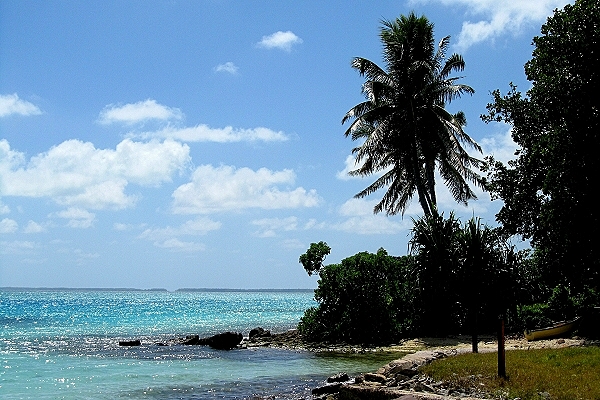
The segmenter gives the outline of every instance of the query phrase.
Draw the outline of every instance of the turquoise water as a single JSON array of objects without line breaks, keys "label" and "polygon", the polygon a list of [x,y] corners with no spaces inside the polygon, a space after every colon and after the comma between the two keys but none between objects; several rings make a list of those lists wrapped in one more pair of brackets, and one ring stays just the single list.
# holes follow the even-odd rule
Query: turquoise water
[{"label": "turquoise water", "polygon": [[[259,326],[278,333],[295,327],[305,309],[315,304],[311,292],[213,292],[26,290],[1,290],[0,298],[0,399],[212,399],[216,398],[237,399],[258,397],[298,399],[310,397],[310,389],[320,385],[327,376],[343,371],[352,374],[374,370],[389,360],[390,356],[368,357],[357,355],[319,355],[308,352],[261,348],[221,351],[202,346],[158,346],[154,343],[192,334],[208,336],[225,331],[237,331],[247,336],[251,329]],[[118,347],[118,340],[141,339],[142,347]]]}]

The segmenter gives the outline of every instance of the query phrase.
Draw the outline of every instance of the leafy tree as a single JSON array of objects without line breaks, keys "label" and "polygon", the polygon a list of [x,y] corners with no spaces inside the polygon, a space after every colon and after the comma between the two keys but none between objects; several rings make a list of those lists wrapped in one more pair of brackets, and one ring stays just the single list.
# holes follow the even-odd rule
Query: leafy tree
[{"label": "leafy tree", "polygon": [[460,221],[451,213],[448,219],[436,213],[431,215],[426,215],[415,221],[412,230],[412,236],[409,242],[410,251],[414,258],[413,268],[417,283],[416,287],[419,307],[419,318],[418,325],[423,333],[438,336],[443,336],[458,331],[462,323],[462,313],[458,299],[459,292],[456,285],[459,280],[460,269],[458,264],[459,252],[457,238],[460,231]]},{"label": "leafy tree", "polygon": [[384,211],[390,215],[404,212],[415,192],[426,215],[431,215],[436,208],[435,175],[436,166],[456,201],[464,203],[477,197],[467,182],[478,184],[480,177],[472,168],[479,166],[479,161],[468,154],[463,145],[481,151],[480,147],[463,131],[467,121],[463,112],[453,114],[445,109],[445,104],[465,93],[471,94],[475,91],[469,86],[457,83],[458,77],[449,76],[456,71],[463,71],[465,64],[463,58],[455,53],[446,59],[449,37],[443,38],[435,49],[432,25],[424,16],[418,17],[412,13],[392,21],[383,21],[380,36],[383,46],[383,56],[386,66],[385,70],[368,59],[357,57],[352,60],[351,66],[367,79],[361,90],[367,100],[349,109],[341,123],[354,120],[344,134],[362,143],[353,149],[358,167],[349,174],[359,176],[366,176],[378,173],[383,174],[355,197],[362,198],[384,187],[389,187],[382,199],[374,208],[375,214]]},{"label": "leafy tree", "polygon": [[320,271],[323,267],[323,263],[327,255],[330,254],[331,249],[326,242],[321,241],[317,243],[311,243],[309,248],[306,253],[302,254],[299,258],[299,261],[307,272],[309,276]]},{"label": "leafy tree", "polygon": [[481,223],[481,219],[473,217],[465,223],[457,237],[459,251],[460,281],[457,288],[463,305],[468,328],[471,332],[473,352],[477,352],[478,335],[479,329],[483,328],[488,331],[495,329],[498,315],[505,314],[509,310],[516,308],[515,289],[513,278],[516,274],[517,258],[512,247],[499,231]]},{"label": "leafy tree", "polygon": [[475,344],[479,330],[493,331],[499,314],[515,308],[513,277],[517,272],[515,253],[504,237],[496,230],[481,224],[480,219],[474,218],[462,225],[452,212],[447,219],[438,214],[424,216],[414,222],[410,247],[414,260],[414,272],[417,284],[417,313],[420,317],[418,324],[422,333],[443,336],[451,333],[472,332]]},{"label": "leafy tree", "polygon": [[524,97],[513,84],[505,97],[497,90],[493,92],[493,103],[488,105],[488,114],[481,117],[486,121],[506,122],[512,126],[512,137],[519,146],[516,159],[505,165],[492,159],[488,160],[488,188],[495,197],[503,199],[504,205],[496,217],[507,233],[520,235],[531,242],[550,289],[562,283],[569,285],[573,294],[579,292],[586,287],[597,288],[600,268],[600,232],[597,228],[600,222],[600,209],[597,204],[597,189],[600,185],[600,158],[597,153],[600,143],[600,5],[597,0],[579,0],[556,11],[542,27],[540,36],[533,38],[534,49],[531,60],[526,63],[525,72],[532,85]]},{"label": "leafy tree", "polygon": [[408,274],[409,257],[390,257],[384,249],[380,249],[376,254],[362,252],[343,260],[338,264],[326,265],[319,269],[318,287],[315,291],[315,300],[320,304],[307,310],[298,326],[300,331],[307,340],[342,342],[360,344],[375,344],[390,343],[399,337],[408,333],[412,328],[412,310],[409,295],[412,285],[406,278]]}]

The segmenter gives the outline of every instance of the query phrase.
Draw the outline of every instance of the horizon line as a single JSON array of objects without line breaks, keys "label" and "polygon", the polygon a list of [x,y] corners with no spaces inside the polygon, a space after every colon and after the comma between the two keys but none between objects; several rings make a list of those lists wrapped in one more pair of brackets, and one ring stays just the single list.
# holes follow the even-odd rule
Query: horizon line
[{"label": "horizon line", "polygon": [[146,289],[140,288],[114,287],[115,288],[99,287],[31,287],[8,286],[4,287],[0,287],[0,291],[17,291],[21,290],[40,291],[125,291],[154,292],[167,292],[171,293],[178,292],[303,292],[314,291],[314,289],[308,288],[252,288],[248,289],[242,288],[179,288],[172,291],[165,288],[150,288]]}]

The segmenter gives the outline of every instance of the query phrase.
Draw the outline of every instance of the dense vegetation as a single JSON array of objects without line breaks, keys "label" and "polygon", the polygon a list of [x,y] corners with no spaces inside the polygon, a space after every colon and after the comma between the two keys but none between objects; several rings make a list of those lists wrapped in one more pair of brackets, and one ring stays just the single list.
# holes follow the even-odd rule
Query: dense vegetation
[{"label": "dense vegetation", "polygon": [[578,292],[597,287],[600,273],[600,231],[596,228],[600,222],[600,209],[597,205],[597,189],[600,185],[600,158],[597,153],[600,142],[600,41],[600,3],[595,0],[580,0],[557,11],[541,28],[542,35],[533,39],[535,46],[532,59],[525,65],[525,71],[532,84],[525,97],[512,85],[508,94],[502,97],[499,91],[493,92],[494,102],[488,106],[489,113],[482,118],[487,121],[501,121],[510,124],[513,139],[519,146],[518,157],[506,165],[489,159],[488,189],[492,195],[503,200],[504,204],[497,217],[503,229],[509,234],[529,239],[535,252],[535,260],[546,276],[550,290],[560,283],[567,283],[570,289]]},{"label": "dense vegetation", "polygon": [[[461,333],[493,332],[498,315],[510,311],[516,312],[515,293],[518,256],[497,231],[483,225],[475,218],[463,224],[452,214],[447,218],[437,214],[415,221],[411,242],[412,254],[395,258],[382,249],[375,254],[363,252],[342,260],[339,264],[323,265],[324,257],[330,250],[326,243],[311,244],[311,249],[301,256],[300,261],[308,271],[319,275],[318,287],[315,291],[315,299],[319,302],[318,306],[307,310],[299,325],[301,331],[308,340],[324,340],[371,344],[390,343],[400,338],[417,334],[430,335],[443,335]],[[316,264],[321,266],[317,269],[311,269]]]},{"label": "dense vegetation", "polygon": [[[350,173],[361,176],[380,174],[374,183],[356,195],[361,198],[387,186],[387,191],[373,212],[403,213],[415,192],[425,215],[414,222],[409,255],[395,258],[381,248],[376,254],[360,253],[328,266],[323,264],[330,249],[325,242],[314,243],[299,259],[308,273],[320,275],[315,295],[318,306],[307,310],[298,327],[308,339],[369,343],[392,342],[402,336],[466,333],[493,332],[498,315],[507,316],[509,330],[519,331],[527,327],[544,326],[551,321],[573,318],[600,304],[600,230],[600,209],[596,204],[596,188],[600,186],[600,159],[596,154],[600,139],[600,4],[595,0],[579,0],[554,12],[533,42],[536,50],[524,69],[532,85],[524,97],[513,84],[506,97],[495,91],[487,114],[481,117],[487,122],[504,122],[511,126],[514,141],[519,145],[515,160],[505,165],[489,157],[483,164],[467,155],[461,144],[480,149],[463,130],[466,120],[463,113],[448,114],[445,103],[473,89],[456,83],[450,72],[463,70],[464,62],[458,54],[444,58],[449,39],[444,37],[436,51],[433,45],[433,25],[424,17],[417,18],[414,14],[384,23],[380,33],[387,71],[367,59],[355,58],[351,66],[368,79],[362,88],[367,100],[352,108],[342,121],[354,120],[345,134],[362,143],[354,149],[358,168]],[[478,184],[482,181],[472,167],[480,167],[487,176],[483,187],[505,203],[497,216],[498,228],[483,226],[476,217],[462,224],[451,212],[447,218],[436,209],[434,171],[438,170],[456,200],[463,203],[475,197],[467,182]],[[531,250],[516,252],[508,240],[515,235],[531,240]]]}]

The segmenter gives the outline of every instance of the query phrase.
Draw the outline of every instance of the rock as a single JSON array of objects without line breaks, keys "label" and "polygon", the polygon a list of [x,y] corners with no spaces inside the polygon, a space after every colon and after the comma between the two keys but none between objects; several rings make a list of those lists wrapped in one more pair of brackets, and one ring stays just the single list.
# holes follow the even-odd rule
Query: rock
[{"label": "rock", "polygon": [[325,394],[329,394],[338,393],[340,389],[341,385],[341,383],[337,382],[339,383],[335,383],[315,388],[312,390],[312,394],[317,396]]},{"label": "rock", "polygon": [[364,376],[364,380],[367,381],[372,382],[385,383],[387,379],[386,376],[380,374],[374,373],[365,373]]},{"label": "rock", "polygon": [[271,337],[271,332],[262,328],[263,327],[258,327],[253,329],[252,329],[249,334],[249,339],[250,341],[254,341],[265,338]]},{"label": "rock", "polygon": [[139,346],[141,345],[141,341],[139,340],[132,340],[130,341],[119,341],[119,346]]},{"label": "rock", "polygon": [[399,364],[397,365],[392,365],[388,368],[381,369],[381,373],[388,377],[393,377],[405,379],[404,377],[412,377],[418,374],[418,370],[410,368],[406,368],[407,365]]},{"label": "rock", "polygon": [[328,377],[327,379],[327,383],[344,382],[346,382],[350,380],[350,379],[347,373],[340,373],[333,376]]},{"label": "rock", "polygon": [[241,343],[243,337],[241,333],[229,332],[225,332],[213,336],[208,338],[199,339],[198,344],[203,345],[207,345],[215,349],[226,350],[232,349],[237,347],[237,345]]},{"label": "rock", "polygon": [[355,385],[342,385],[339,390],[339,400],[388,400],[395,399],[399,396],[397,392],[384,387],[375,387]]}]

